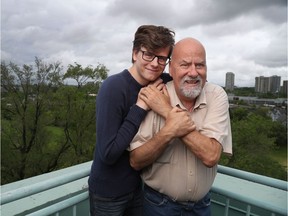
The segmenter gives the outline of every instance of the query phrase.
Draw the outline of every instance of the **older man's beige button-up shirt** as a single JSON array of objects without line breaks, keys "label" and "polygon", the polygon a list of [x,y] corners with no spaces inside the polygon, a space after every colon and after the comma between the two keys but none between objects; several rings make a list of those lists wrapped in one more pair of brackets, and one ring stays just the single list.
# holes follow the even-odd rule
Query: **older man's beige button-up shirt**
[{"label": "older man's beige button-up shirt", "polygon": [[[176,138],[169,143],[167,148],[163,153],[154,163],[143,170],[142,175],[143,181],[149,186],[155,190],[168,196],[173,200],[182,201],[197,201],[204,197],[209,191],[215,178],[217,170],[217,166],[210,168],[206,167],[191,151],[190,152],[180,139]],[[232,142],[230,121],[229,112],[229,105],[227,95],[221,87],[207,82],[204,87],[200,96],[197,99],[191,117],[195,123],[197,130],[202,134],[215,139],[222,144],[224,153],[232,154]],[[166,120],[154,112],[150,111],[141,125],[138,132],[134,138],[130,146],[130,151],[144,144],[156,133],[163,127]],[[174,87],[173,82],[168,82],[167,87],[170,97],[171,104],[173,107],[179,104],[181,108],[185,109],[176,94]]]}]

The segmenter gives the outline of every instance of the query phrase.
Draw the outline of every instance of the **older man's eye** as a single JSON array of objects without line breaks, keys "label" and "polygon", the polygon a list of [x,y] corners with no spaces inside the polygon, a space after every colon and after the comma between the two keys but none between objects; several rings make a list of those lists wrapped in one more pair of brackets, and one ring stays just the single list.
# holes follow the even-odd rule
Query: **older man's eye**
[{"label": "older man's eye", "polygon": [[185,64],[187,63],[184,64],[180,64],[180,66],[182,69],[186,69],[189,68],[189,64]]},{"label": "older man's eye", "polygon": [[205,67],[205,64],[201,63],[197,63],[199,64],[195,64],[195,68],[200,69],[201,69]]}]

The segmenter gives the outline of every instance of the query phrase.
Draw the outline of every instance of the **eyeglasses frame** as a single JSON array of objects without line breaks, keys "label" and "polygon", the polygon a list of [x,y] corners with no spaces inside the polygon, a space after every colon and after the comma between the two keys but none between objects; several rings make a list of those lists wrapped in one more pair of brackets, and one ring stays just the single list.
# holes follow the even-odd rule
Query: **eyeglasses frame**
[{"label": "eyeglasses frame", "polygon": [[[156,56],[157,58],[157,63],[160,65],[165,66],[169,63],[170,59],[170,57],[163,56],[159,56],[152,53],[148,51],[145,51],[140,49],[140,50],[142,53],[142,59],[148,62],[152,62],[155,58]],[[144,54],[147,53],[147,52],[152,54],[155,56],[150,60],[144,58]],[[167,63],[163,64],[159,62],[159,57],[163,59],[163,58],[167,58],[166,62]]]}]

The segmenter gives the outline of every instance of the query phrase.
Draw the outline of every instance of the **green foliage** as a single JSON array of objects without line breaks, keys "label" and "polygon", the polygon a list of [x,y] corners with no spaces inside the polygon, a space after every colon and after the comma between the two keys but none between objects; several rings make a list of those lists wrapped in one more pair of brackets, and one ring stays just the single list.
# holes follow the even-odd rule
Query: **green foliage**
[{"label": "green foliage", "polygon": [[232,121],[233,126],[232,127],[233,136],[234,140],[233,144],[238,147],[242,147],[245,151],[253,153],[253,154],[258,153],[262,154],[263,153],[273,148],[274,146],[275,138],[271,138],[267,137],[267,135],[270,130],[271,126],[269,121],[261,116],[251,113],[246,119],[238,121],[236,125],[234,121]]},{"label": "green foliage", "polygon": [[234,95],[241,96],[255,97],[262,98],[271,98],[269,99],[276,98],[287,98],[287,94],[286,93],[282,91],[275,93],[269,93],[271,92],[265,93],[261,93],[255,92],[255,87],[239,87],[234,89],[233,91],[227,90],[225,91],[228,93],[233,93]]},{"label": "green foliage", "polygon": [[[42,173],[34,169],[38,164],[43,165],[40,161],[33,160],[37,156],[36,152],[42,156],[43,150],[49,141],[50,134],[46,130],[45,126],[49,124],[50,120],[49,116],[44,114],[48,111],[49,104],[51,97],[51,88],[60,84],[60,80],[56,78],[60,76],[61,67],[60,63],[50,64],[46,64],[37,58],[35,60],[35,67],[24,64],[22,68],[12,63],[8,65],[1,61],[1,69],[3,69],[1,85],[5,93],[3,94],[4,98],[0,98],[5,102],[1,106],[1,118],[6,117],[1,133],[2,161],[1,165],[2,177],[2,181],[13,179],[18,180]],[[47,167],[42,166],[42,168],[47,170]]]},{"label": "green foliage", "polygon": [[273,93],[269,92],[267,93],[259,93],[257,94],[258,98],[266,98],[270,99],[283,98],[287,98],[287,94],[286,94],[282,92]]},{"label": "green foliage", "polygon": [[[57,109],[58,115],[58,123],[54,122],[63,128],[67,142],[71,145],[73,151],[74,149],[72,158],[73,164],[78,164],[87,161],[88,158],[92,160],[92,155],[95,144],[95,130],[96,132],[95,124],[95,97],[89,96],[88,92],[91,88],[86,89],[85,85],[84,87],[80,88],[63,88],[59,90],[61,98],[62,110]],[[61,112],[59,115],[59,111]]]},{"label": "green foliage", "polygon": [[[233,156],[229,157],[223,156],[220,163],[224,165],[243,170],[285,180],[287,180],[287,174],[285,168],[278,163],[275,158],[271,157],[271,153],[277,146],[277,137],[274,136],[278,133],[275,132],[279,130],[279,125],[277,122],[273,122],[268,116],[268,109],[263,109],[251,110],[242,107],[242,108],[231,109],[231,122],[233,142]],[[279,133],[283,134],[283,130]]]},{"label": "green foliage", "polygon": [[[7,64],[1,61],[1,71],[2,75],[1,84],[2,88],[1,101],[1,119],[2,123],[1,144],[2,151],[1,176],[1,184],[4,184],[55,170],[91,160],[95,144],[96,129],[95,128],[95,95],[98,91],[100,84],[107,76],[107,68],[103,65],[98,65],[95,70],[89,66],[82,70],[82,66],[78,64],[74,67],[70,66],[67,77],[77,78],[79,82],[78,87],[72,86],[67,86],[63,84],[64,77],[61,74],[62,67],[60,63],[48,64],[37,58],[35,58],[35,65],[24,65],[21,67],[13,63]],[[91,83],[84,85],[87,80],[91,80]],[[90,96],[92,92],[94,96]]]},{"label": "green foliage", "polygon": [[[62,67],[59,62],[48,64],[37,58],[34,65],[24,65],[20,67],[14,63],[6,64],[1,61],[1,84],[2,88],[1,97],[1,160],[1,185],[11,182],[92,160],[96,137],[95,110],[95,97],[103,80],[107,78],[108,69],[100,64],[94,69],[90,66],[83,68],[80,64],[70,65],[64,76],[61,75]],[[277,162],[275,156],[271,157],[271,152],[287,146],[287,124],[283,125],[278,122],[273,122],[268,114],[269,108],[243,107],[230,109],[233,141],[233,157],[222,156],[220,164],[276,178],[287,180],[287,173],[284,167]],[[77,80],[78,86],[73,86],[64,85],[62,81],[68,78]],[[251,89],[247,89],[247,94]]]},{"label": "green foliage", "polygon": [[84,68],[79,64],[76,61],[74,66],[70,64],[67,71],[63,77],[63,79],[65,79],[69,78],[73,79],[77,82],[78,88],[84,85],[88,82],[92,80],[95,83],[100,83],[105,79],[107,78],[108,74],[108,70],[105,65],[99,64],[98,65],[94,70],[91,65]]},{"label": "green foliage", "polygon": [[248,96],[253,97],[251,96],[256,96],[255,89],[254,87],[242,87],[240,88],[234,88],[233,93],[234,95],[241,96]]},{"label": "green foliage", "polygon": [[240,121],[246,119],[248,115],[247,109],[243,108],[244,107],[240,107],[236,109],[231,110],[233,109],[230,109],[230,118],[235,121]]},{"label": "green foliage", "polygon": [[278,148],[283,147],[287,147],[287,134],[288,136],[287,129],[287,124],[282,124],[279,122],[273,122],[273,124],[271,126],[271,131],[269,132],[269,136],[271,137],[275,137],[275,143],[277,147]]}]

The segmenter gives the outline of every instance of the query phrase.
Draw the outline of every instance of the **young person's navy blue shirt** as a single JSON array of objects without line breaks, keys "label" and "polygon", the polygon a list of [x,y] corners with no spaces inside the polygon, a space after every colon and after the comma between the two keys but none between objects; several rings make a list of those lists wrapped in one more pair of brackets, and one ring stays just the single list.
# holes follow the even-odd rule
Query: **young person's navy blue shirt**
[{"label": "young person's navy blue shirt", "polygon": [[[138,130],[141,123],[144,119],[147,113],[145,110],[135,105],[137,100],[139,91],[143,87],[133,78],[128,70],[125,70],[120,73],[108,77],[103,83],[98,93],[96,101],[96,145],[94,155],[94,159],[91,167],[91,171],[88,182],[89,186],[89,191],[102,197],[118,197],[131,192],[141,185],[141,180],[139,172],[135,170],[130,166],[129,157],[129,152],[127,149]],[[161,77],[165,83],[172,79],[168,74],[163,73]]]}]

